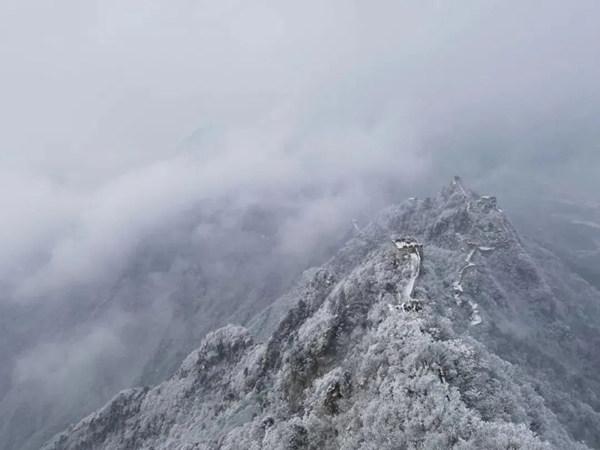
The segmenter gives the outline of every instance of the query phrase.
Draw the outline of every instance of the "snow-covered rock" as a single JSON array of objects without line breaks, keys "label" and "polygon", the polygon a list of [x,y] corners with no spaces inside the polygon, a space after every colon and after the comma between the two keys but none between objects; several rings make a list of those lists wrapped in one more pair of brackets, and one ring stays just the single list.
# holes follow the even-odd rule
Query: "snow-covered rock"
[{"label": "snow-covered rock", "polygon": [[[600,329],[590,318],[600,318],[600,296],[592,287],[572,274],[560,280],[555,274],[567,270],[548,252],[523,242],[502,212],[456,180],[436,198],[410,201],[385,210],[322,267],[309,272],[291,292],[257,316],[249,330],[231,325],[208,335],[200,347],[187,358],[173,377],[153,388],[141,388],[123,392],[102,409],[63,432],[45,446],[45,450],[90,449],[530,449],[580,449],[600,446],[599,360],[585,343],[600,342]],[[399,298],[419,300],[420,308],[409,309],[397,307]],[[411,240],[396,240],[390,245],[389,236],[412,236]]]}]

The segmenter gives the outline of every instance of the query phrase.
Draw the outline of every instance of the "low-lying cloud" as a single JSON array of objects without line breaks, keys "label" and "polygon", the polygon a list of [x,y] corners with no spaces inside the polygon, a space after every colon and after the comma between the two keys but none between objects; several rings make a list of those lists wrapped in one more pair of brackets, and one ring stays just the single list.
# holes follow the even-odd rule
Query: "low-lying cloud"
[{"label": "low-lying cloud", "polygon": [[240,2],[198,3],[178,2],[127,3],[109,1],[84,5],[70,1],[43,11],[44,21],[35,20],[42,6],[27,2],[6,2],[3,7],[6,25],[0,51],[7,61],[1,113],[7,126],[2,151],[3,188],[0,200],[6,219],[0,231],[5,252],[0,261],[0,279],[16,297],[38,296],[72,282],[93,278],[103,267],[121,264],[145,230],[205,198],[299,192],[317,188],[325,195],[308,205],[305,220],[325,201],[331,216],[351,214],[350,199],[369,204],[385,180],[420,190],[428,182],[440,184],[453,173],[465,173],[477,184],[496,176],[500,186],[507,173],[521,181],[537,168],[530,178],[561,175],[588,189],[598,160],[596,116],[599,108],[597,49],[598,33],[593,17],[600,12],[595,2],[544,2],[543,8],[533,2],[466,2],[459,6],[428,2],[378,2],[368,5],[355,2],[260,2],[249,5]]},{"label": "low-lying cloud", "polygon": [[[380,207],[409,195],[430,195],[456,173],[478,188],[535,201],[535,195],[593,196],[598,191],[600,86],[599,3],[592,1],[463,2],[454,4],[432,1],[318,2],[162,1],[68,1],[57,4],[8,0],[0,5],[1,106],[0,163],[0,247],[0,305],[32,305],[79,302],[90,293],[110,291],[131,267],[149,242],[156,247],[172,245],[206,252],[206,275],[222,276],[237,249],[269,251],[239,286],[239,290],[277,265],[287,264],[291,273],[325,255],[322,249]],[[68,330],[47,342],[32,341],[15,365],[14,382],[48,384],[32,378],[39,364],[55,369],[52,380],[65,389],[78,366],[92,368],[125,346],[120,326],[107,328],[90,327],[84,337]],[[169,300],[169,285],[155,297],[148,293],[149,308]],[[186,271],[192,263],[181,257],[163,272]],[[264,239],[265,243],[248,244],[247,239]]]}]

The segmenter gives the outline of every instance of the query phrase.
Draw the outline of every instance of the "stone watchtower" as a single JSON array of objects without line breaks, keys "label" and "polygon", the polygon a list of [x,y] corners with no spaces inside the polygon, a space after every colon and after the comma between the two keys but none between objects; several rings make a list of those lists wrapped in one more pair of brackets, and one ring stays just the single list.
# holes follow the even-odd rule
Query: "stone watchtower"
[{"label": "stone watchtower", "polygon": [[421,261],[423,260],[423,244],[418,242],[415,238],[409,237],[393,237],[392,240],[397,249],[402,253],[408,255],[412,253],[417,253]]}]

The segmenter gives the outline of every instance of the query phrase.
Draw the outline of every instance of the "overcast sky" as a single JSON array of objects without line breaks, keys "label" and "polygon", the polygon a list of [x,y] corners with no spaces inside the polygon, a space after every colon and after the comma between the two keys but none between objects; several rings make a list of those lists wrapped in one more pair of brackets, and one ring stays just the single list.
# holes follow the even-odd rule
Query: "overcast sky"
[{"label": "overcast sky", "polygon": [[[43,419],[20,420],[43,434],[53,404],[59,421],[72,412],[74,418],[135,381],[171,321],[170,295],[179,285],[183,271],[217,279],[212,287],[226,298],[270,284],[269,273],[285,280],[318,260],[357,218],[361,227],[373,211],[409,196],[433,195],[456,174],[483,193],[499,195],[503,209],[516,199],[523,205],[544,197],[577,196],[598,202],[600,187],[600,2],[596,0],[463,0],[459,1],[395,0],[0,0],[0,309],[23,312],[23,317],[10,323],[14,336],[3,349],[12,360],[0,368],[0,377],[11,377],[13,393],[1,400],[9,381],[0,378],[0,433],[20,435],[12,415],[28,403]],[[107,304],[125,273],[135,272],[140,247],[153,256],[169,252],[161,269],[124,284],[115,302],[142,304],[135,316]],[[275,234],[262,242],[261,228],[239,233],[248,220],[248,205],[262,205],[268,217],[260,217]],[[198,218],[208,204],[220,212],[220,219],[203,223]],[[243,266],[228,279],[229,260]],[[88,393],[99,396],[88,405],[84,402]],[[45,317],[49,310],[60,320]]]},{"label": "overcast sky", "polygon": [[[323,192],[306,205],[307,224],[334,227],[365,206],[375,204],[382,180],[397,182],[400,191],[436,191],[453,174],[463,174],[471,184],[507,191],[522,189],[529,183],[558,183],[560,191],[595,197],[600,156],[598,119],[600,110],[600,4],[596,1],[310,1],[97,0],[88,1],[0,0],[0,124],[0,207],[4,213],[0,229],[0,281],[18,296],[40,295],[124,257],[138,237],[168,217],[180,214],[200,199],[242,192],[257,195],[318,189]],[[320,223],[325,210],[334,224]]]}]

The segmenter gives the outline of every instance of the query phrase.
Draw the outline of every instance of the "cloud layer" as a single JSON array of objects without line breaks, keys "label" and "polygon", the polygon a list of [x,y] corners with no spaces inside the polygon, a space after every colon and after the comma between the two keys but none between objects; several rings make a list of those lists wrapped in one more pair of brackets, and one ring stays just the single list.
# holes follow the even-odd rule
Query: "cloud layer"
[{"label": "cloud layer", "polygon": [[6,251],[0,261],[0,280],[20,295],[37,295],[80,277],[87,278],[104,265],[123,258],[142,231],[200,200],[237,192],[322,190],[326,197],[309,206],[307,217],[325,201],[332,216],[350,213],[347,196],[367,204],[385,179],[402,186],[441,182],[452,173],[465,173],[476,183],[495,178],[500,191],[506,178],[562,179],[564,185],[590,189],[598,162],[599,67],[596,60],[600,38],[596,22],[600,9],[596,2],[465,2],[455,6],[436,2],[270,2],[265,0],[248,4],[239,1],[209,2],[65,2],[51,7],[35,2],[6,1],[1,5],[3,22],[0,50],[4,63],[0,116],[3,120],[0,203],[7,216],[0,230],[1,244]]},{"label": "cloud layer", "polygon": [[[0,226],[0,305],[73,305],[107,293],[141,256],[150,241],[156,254],[171,245],[206,252],[207,274],[222,277],[238,253],[271,252],[249,265],[240,290],[283,265],[291,273],[314,261],[357,220],[363,221],[375,210],[406,195],[431,195],[454,174],[462,174],[476,187],[527,202],[547,194],[593,198],[598,191],[600,80],[600,4],[595,1],[466,1],[455,3],[432,1],[266,1],[106,0],[54,2],[4,0],[0,5],[0,98],[0,208],[4,214]],[[121,357],[130,316],[116,311],[116,319],[96,322],[42,342],[32,341],[15,362],[14,382],[38,384],[48,391],[76,386],[70,375],[85,366],[91,373]],[[144,291],[149,309],[159,311],[171,288],[167,281],[156,297]],[[53,369],[49,384],[35,377],[39,364]],[[172,310],[165,305],[166,323]]]}]

